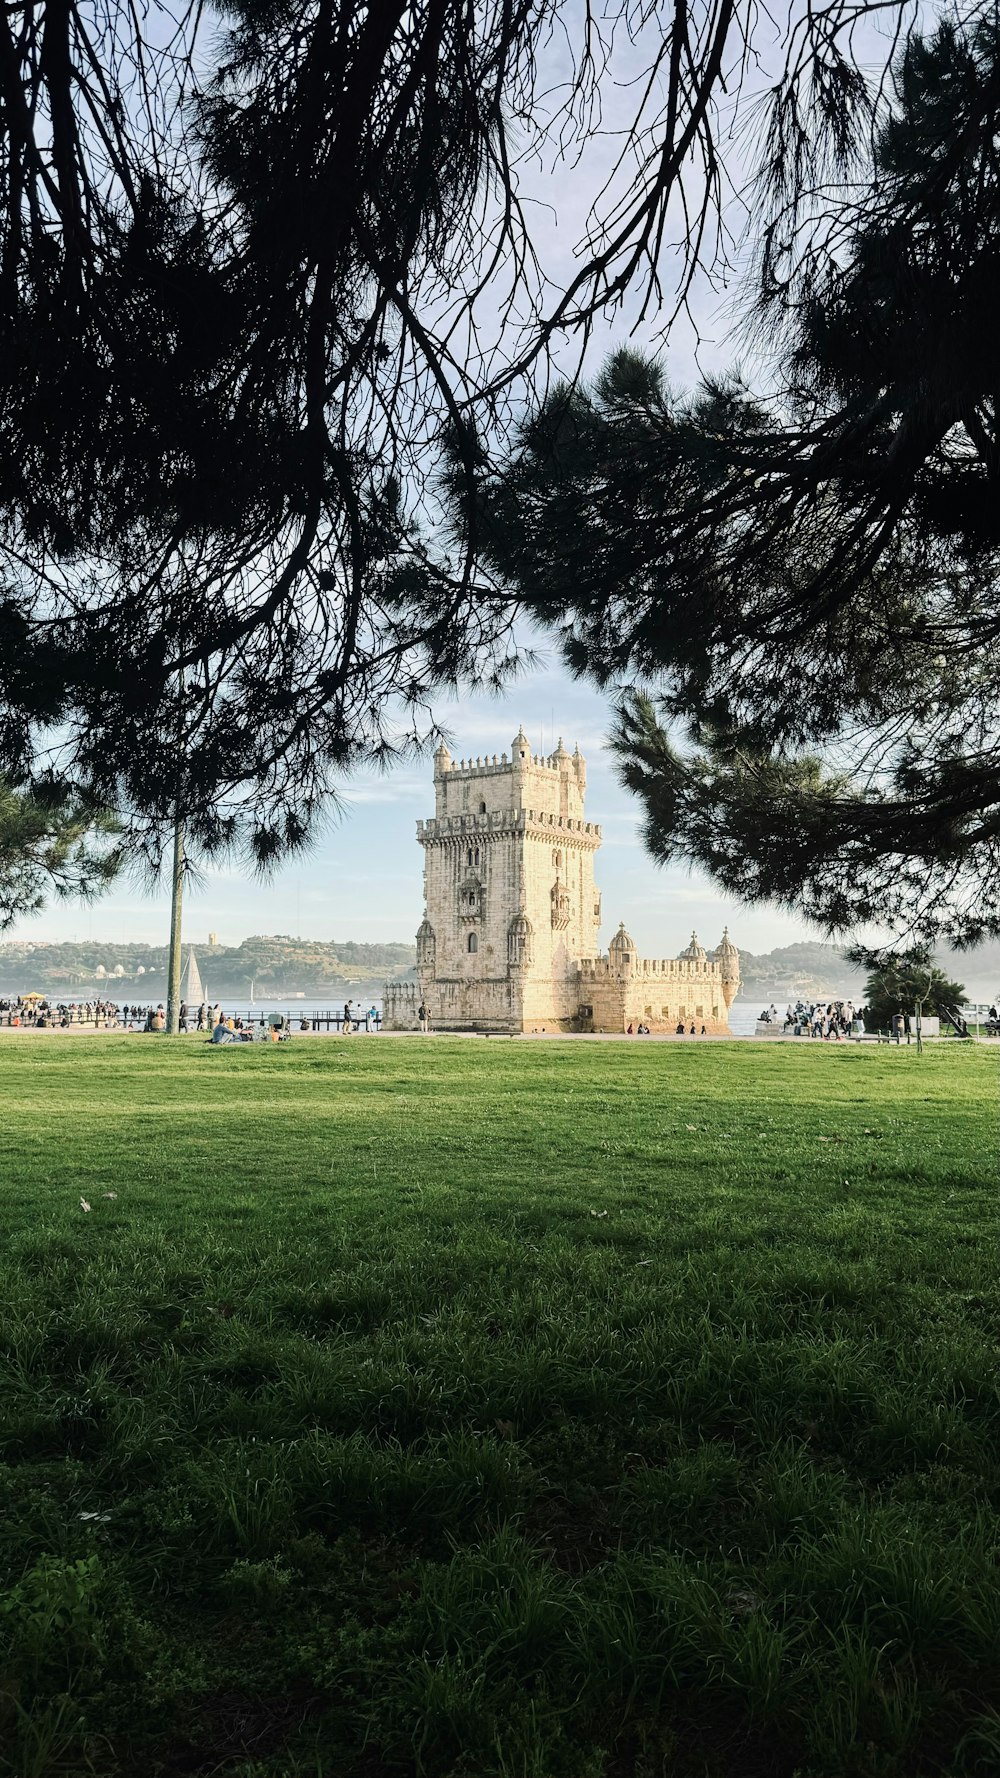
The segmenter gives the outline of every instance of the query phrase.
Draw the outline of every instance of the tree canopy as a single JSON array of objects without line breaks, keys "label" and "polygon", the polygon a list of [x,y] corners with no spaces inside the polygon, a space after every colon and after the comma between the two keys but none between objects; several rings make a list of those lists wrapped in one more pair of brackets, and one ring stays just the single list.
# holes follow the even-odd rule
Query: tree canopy
[{"label": "tree canopy", "polygon": [[880,959],[873,953],[856,952],[857,961],[868,963],[869,973],[865,987],[868,1023],[879,1029],[891,1029],[894,1016],[900,1014],[930,1013],[954,1020],[965,1000],[964,985],[948,977],[945,971],[935,964],[930,953],[923,949],[916,948],[906,953],[890,955]]},{"label": "tree canopy", "polygon": [[[418,528],[445,424],[469,476],[477,452],[492,448],[559,342],[584,342],[593,320],[631,299],[664,325],[699,271],[726,259],[728,197],[758,180],[775,222],[808,184],[851,165],[878,106],[853,57],[851,33],[875,19],[901,32],[909,5],[792,6],[759,152],[750,167],[724,160],[737,109],[760,98],[756,69],[771,26],[750,0],[656,0],[642,8],[616,0],[598,16],[585,0],[264,0],[232,0],[220,20],[196,4],[145,12],[104,0],[65,0],[63,5],[6,7],[0,28],[0,759],[18,780],[39,762],[122,813],[136,842],[155,856],[164,826],[183,803],[194,841],[210,848],[244,839],[259,860],[300,842],[331,783],[360,759],[383,761],[433,728],[432,690],[463,675],[499,685],[512,662],[511,609],[482,596],[473,534],[453,556],[430,550]],[[537,196],[582,153],[593,191],[571,275],[559,284],[539,247]],[[586,160],[610,104],[619,106],[597,161]]]},{"label": "tree canopy", "polygon": [[66,793],[62,787],[49,787],[47,793],[32,794],[20,791],[0,779],[0,931],[9,928],[17,917],[39,910],[53,893],[61,898],[96,896],[116,878],[122,866],[122,854],[114,821]]},{"label": "tree canopy", "polygon": [[[1000,930],[1000,747],[996,668],[1000,569],[997,302],[1000,292],[1000,27],[993,8],[907,43],[866,184],[828,212],[789,266],[790,242],[771,231],[759,309],[762,338],[780,346],[769,387],[756,396],[738,375],[708,381],[690,397],[671,392],[659,363],[620,351],[592,387],[557,389],[523,427],[517,451],[502,472],[483,476],[472,519],[498,581],[559,634],[571,666],[623,692],[615,740],[624,779],[643,801],[654,856],[693,858],[744,899],[775,898],[838,932],[868,921],[965,945]],[[458,487],[459,524],[471,522]]]},{"label": "tree canopy", "polygon": [[[357,762],[384,762],[431,734],[436,688],[461,681],[500,686],[516,663],[515,619],[525,609],[564,632],[574,665],[657,692],[623,712],[620,740],[627,779],[647,801],[654,847],[699,859],[742,895],[778,895],[838,930],[871,915],[968,940],[996,928],[997,810],[991,650],[996,634],[997,17],[995,5],[968,3],[923,37],[911,4],[791,4],[778,29],[750,0],[612,0],[599,17],[586,0],[232,0],[220,20],[195,4],[146,14],[108,0],[66,0],[57,7],[8,6],[0,27],[0,762],[18,784],[43,771],[119,815],[152,862],[178,808],[196,848],[243,844],[262,862],[302,843],[324,798]],[[734,376],[682,400],[627,354],[592,391],[549,392],[509,473],[498,467],[511,423],[549,384],[555,353],[582,352],[594,320],[625,312],[662,334],[700,277],[752,262],[760,395]],[[555,278],[538,206],[578,162],[590,192],[570,274]],[[435,531],[437,478],[446,454],[462,521],[443,547]],[[687,720],[693,756],[667,732]]]}]

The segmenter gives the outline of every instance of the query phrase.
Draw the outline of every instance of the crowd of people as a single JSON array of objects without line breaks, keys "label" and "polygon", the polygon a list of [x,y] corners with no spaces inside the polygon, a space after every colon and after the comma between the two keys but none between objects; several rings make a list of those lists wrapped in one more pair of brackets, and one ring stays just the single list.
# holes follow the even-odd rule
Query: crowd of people
[{"label": "crowd of people", "polygon": [[[122,1018],[130,1009],[102,1000],[91,1000],[84,1002],[56,1002],[34,994],[0,999],[0,1024],[10,1027],[52,1028],[56,1027],[67,1028],[73,1025],[93,1025],[99,1028],[117,1029],[122,1027]],[[131,1011],[138,1015],[140,1009],[135,1008]],[[142,1009],[144,1017],[147,1009]]]},{"label": "crowd of people", "polygon": [[839,1041],[851,1036],[865,1035],[865,1008],[855,1006],[852,1000],[837,999],[826,1003],[806,1003],[801,1000],[787,1006],[783,1021],[774,1003],[759,1014],[758,1024],[779,1025],[786,1036],[805,1037]]},{"label": "crowd of people", "polygon": [[[0,1024],[11,1028],[68,1029],[75,1026],[117,1031],[161,1032],[166,1030],[166,1009],[163,1003],[143,1005],[97,1000],[63,1002],[32,994],[0,999]],[[178,1013],[181,1032],[204,1032],[213,1035],[221,1028],[230,1032],[233,1040],[247,1040],[263,1031],[266,1038],[272,1029],[290,1035],[291,1023],[289,1015],[225,1015],[220,1004],[204,1001],[196,1007],[182,1002]],[[380,1027],[381,1017],[375,1004],[364,1011],[349,1000],[334,1022],[345,1033]],[[320,1030],[321,1020],[303,1013],[299,1021],[301,1031]],[[329,1025],[329,1015],[324,1015],[323,1024]]]}]

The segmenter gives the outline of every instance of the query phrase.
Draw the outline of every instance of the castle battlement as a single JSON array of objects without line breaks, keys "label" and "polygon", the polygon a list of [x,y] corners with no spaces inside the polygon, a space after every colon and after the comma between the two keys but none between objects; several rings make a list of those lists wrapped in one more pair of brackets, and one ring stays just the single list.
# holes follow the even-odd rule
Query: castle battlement
[{"label": "castle battlement", "polygon": [[495,755],[482,759],[478,757],[474,760],[445,761],[439,770],[438,775],[446,775],[450,777],[482,777],[510,773],[513,768],[505,752],[500,756]]},{"label": "castle battlement", "polygon": [[416,823],[418,840],[438,839],[470,832],[486,832],[492,830],[517,831],[524,832],[529,827],[551,829],[569,834],[579,834],[589,836],[599,844],[602,834],[600,825],[566,816],[530,809],[462,813],[420,820]]},{"label": "castle battlement", "polygon": [[[721,964],[713,961],[700,962],[695,960],[677,959],[650,959],[633,957],[629,965],[630,972],[636,976],[656,976],[682,980],[705,979],[714,979],[721,985],[725,978]],[[580,960],[578,967],[582,976],[589,979],[613,977],[621,973],[620,965],[606,956]]]},{"label": "castle battlement", "polygon": [[459,778],[480,778],[529,769],[554,773],[573,771],[575,773],[585,769],[585,762],[580,754],[557,753],[547,756],[540,754],[521,753],[517,759],[509,758],[506,752],[496,755],[457,760],[439,752],[436,758],[435,775]]}]

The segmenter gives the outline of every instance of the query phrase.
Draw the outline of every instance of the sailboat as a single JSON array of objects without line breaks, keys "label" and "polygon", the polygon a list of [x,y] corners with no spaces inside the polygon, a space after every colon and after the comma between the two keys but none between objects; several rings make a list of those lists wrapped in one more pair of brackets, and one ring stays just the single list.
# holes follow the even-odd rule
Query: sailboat
[{"label": "sailboat", "polygon": [[194,950],[190,946],[186,965],[182,977],[180,991],[181,1000],[189,1007],[200,1005],[206,998]]}]

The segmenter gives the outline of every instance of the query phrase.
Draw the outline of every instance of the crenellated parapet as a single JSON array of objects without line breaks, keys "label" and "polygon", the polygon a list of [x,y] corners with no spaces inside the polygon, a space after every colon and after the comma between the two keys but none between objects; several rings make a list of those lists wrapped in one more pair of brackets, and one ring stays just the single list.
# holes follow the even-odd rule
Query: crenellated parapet
[{"label": "crenellated parapet", "polygon": [[464,812],[421,820],[416,822],[417,838],[420,843],[464,836],[471,833],[488,835],[492,832],[505,833],[511,832],[562,833],[568,836],[591,840],[596,847],[601,844],[602,830],[600,825],[565,815],[527,809],[480,812]]},{"label": "crenellated parapet", "polygon": [[[714,962],[701,964],[683,959],[656,959],[636,958],[630,967],[633,974],[644,976],[655,976],[685,981],[706,978],[722,983],[725,979],[720,965]],[[613,976],[621,966],[606,955],[598,958],[580,960],[579,967],[582,976],[593,978]]]},{"label": "crenellated parapet", "polygon": [[386,1030],[405,1031],[417,1029],[418,1022],[417,985],[412,982],[389,981],[383,986],[382,1028]]},{"label": "crenellated parapet", "polygon": [[586,764],[578,746],[571,756],[560,738],[556,749],[552,754],[532,753],[522,726],[513,743],[511,752],[453,760],[447,747],[442,742],[434,756],[434,778],[469,779],[520,772],[537,771],[555,774],[570,774],[585,783]]}]

